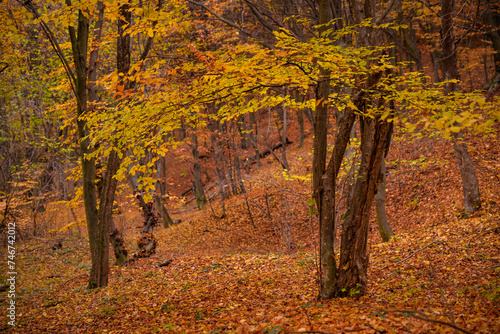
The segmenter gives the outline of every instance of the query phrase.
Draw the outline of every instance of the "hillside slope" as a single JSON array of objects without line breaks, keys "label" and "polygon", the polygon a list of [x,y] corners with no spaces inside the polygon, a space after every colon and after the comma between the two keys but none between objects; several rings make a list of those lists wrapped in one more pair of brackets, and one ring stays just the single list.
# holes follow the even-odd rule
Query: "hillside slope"
[{"label": "hillside slope", "polygon": [[[108,289],[85,290],[90,261],[87,241],[65,232],[52,232],[45,237],[18,242],[17,324],[12,333],[279,333],[299,331],[313,333],[432,333],[439,332],[492,333],[500,331],[500,172],[499,131],[489,138],[467,137],[481,185],[484,209],[470,217],[461,220],[461,195],[460,178],[449,141],[427,138],[410,141],[396,134],[387,163],[389,169],[387,210],[391,224],[397,236],[388,243],[381,243],[376,223],[372,220],[369,245],[370,250],[369,295],[359,298],[317,302],[317,262],[316,257],[317,229],[315,217],[308,214],[310,150],[311,138],[306,138],[306,145],[299,149],[296,143],[289,147],[290,174],[284,173],[270,156],[259,170],[254,170],[244,178],[249,193],[231,197],[225,204],[225,218],[220,204],[216,199],[202,211],[192,210],[193,202],[171,207],[175,217],[184,221],[167,229],[159,227],[156,232],[159,245],[156,253],[152,258],[138,260],[125,267],[112,267]],[[122,201],[121,214],[116,216],[117,224],[124,228],[128,249],[134,252],[140,220],[134,201],[129,199]],[[7,297],[2,293],[0,318],[5,319]],[[62,248],[53,250],[50,246],[57,240],[61,240]],[[2,273],[6,271],[4,260],[0,265]]]}]

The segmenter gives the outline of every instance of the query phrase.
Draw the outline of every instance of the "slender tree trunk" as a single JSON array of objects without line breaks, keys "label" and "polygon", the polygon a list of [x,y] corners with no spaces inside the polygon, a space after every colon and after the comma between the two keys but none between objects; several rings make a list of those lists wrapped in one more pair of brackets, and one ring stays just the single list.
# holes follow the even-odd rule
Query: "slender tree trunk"
[{"label": "slender tree trunk", "polygon": [[255,113],[253,112],[249,115],[250,119],[250,123],[251,131],[249,134],[249,137],[253,147],[256,155],[255,154],[257,164],[257,168],[260,168],[261,164],[260,157],[260,152],[258,144],[258,133],[257,128],[258,130],[258,125],[255,118]]},{"label": "slender tree trunk", "polygon": [[165,157],[160,157],[157,163],[157,171],[158,181],[155,186],[156,192],[154,196],[155,204],[157,209],[160,213],[163,222],[163,226],[166,228],[173,224],[173,220],[171,218],[165,206],[164,201],[166,194],[165,177],[166,179],[165,162]]},{"label": "slender tree trunk", "polygon": [[388,222],[386,211],[386,167],[385,162],[383,159],[382,162],[380,172],[377,192],[375,196],[376,214],[376,218],[380,234],[383,241],[385,242],[389,241],[394,234]]},{"label": "slender tree trunk", "polygon": [[210,137],[214,156],[216,172],[220,189],[221,199],[224,200],[230,196],[230,190],[228,182],[224,165],[225,158],[220,145],[220,140],[218,132],[218,127],[215,121],[210,124],[211,129],[211,133]]},{"label": "slender tree trunk", "polygon": [[112,150],[109,155],[106,169],[106,173],[103,179],[103,191],[100,196],[99,213],[99,234],[107,237],[103,239],[103,243],[99,244],[99,248],[105,248],[106,250],[100,251],[109,258],[109,250],[110,236],[112,236],[112,244],[114,248],[117,264],[120,265],[127,261],[127,252],[125,249],[122,236],[114,224],[112,214],[113,216],[113,207],[117,184],[117,180],[114,176],[120,167],[121,160],[115,150]]},{"label": "slender tree trunk", "polygon": [[[388,221],[386,210],[386,178],[387,178],[385,158],[386,158],[389,152],[393,131],[393,122],[388,125],[390,126],[389,130],[387,134],[386,144],[384,152],[384,156],[382,160],[380,170],[378,182],[377,189],[375,196],[376,216],[379,232],[383,241],[385,242],[389,241],[394,234],[390,225]],[[389,102],[392,113],[395,113],[394,101]],[[379,100],[379,106],[381,107],[383,103],[385,103],[384,99]]]},{"label": "slender tree trunk", "polygon": [[302,109],[298,109],[297,112],[297,117],[299,125],[299,144],[298,148],[302,148],[304,144],[304,136],[305,138],[304,129],[304,117]]},{"label": "slender tree trunk", "polygon": [[438,61],[436,58],[438,57],[437,52],[438,51],[431,51],[430,53],[433,66],[434,80],[436,83],[441,81],[439,75],[439,66]]},{"label": "slender tree trunk", "polygon": [[240,145],[241,149],[246,150],[248,147],[248,133],[247,128],[248,128],[245,115],[242,115],[238,118],[237,123],[237,128],[240,135]]},{"label": "slender tree trunk", "polygon": [[[335,228],[334,213],[335,189],[335,181],[330,172],[324,178],[324,173],[326,164],[327,144],[328,110],[328,99],[330,91],[330,85],[328,80],[330,72],[320,67],[320,81],[317,88],[316,95],[317,104],[314,122],[314,136],[313,147],[314,151],[313,160],[313,194],[319,214],[320,234],[319,250],[320,280],[320,284],[319,299],[328,299],[334,297],[336,278],[336,268],[334,250],[334,234]],[[330,2],[327,0],[319,0],[319,24],[327,24],[332,18],[330,8]],[[323,26],[319,32],[326,31],[327,27]]]},{"label": "slender tree trunk", "polygon": [[[233,163],[234,159],[232,156],[232,152],[235,156],[236,154],[237,153],[228,149],[228,160],[226,163],[227,170],[228,172],[227,176],[229,180],[231,186],[231,190],[233,195],[237,195],[239,193],[238,191],[238,187],[236,181],[236,172]],[[225,143],[224,147],[230,147],[229,142],[229,141],[226,136]]]},{"label": "slender tree trunk", "polygon": [[486,8],[484,16],[486,22],[489,28],[486,34],[489,38],[491,42],[492,47],[495,51],[493,56],[494,60],[495,73],[492,80],[483,88],[487,90],[492,90],[496,88],[500,83],[500,19],[500,7],[497,2],[495,3],[490,0],[486,0]]},{"label": "slender tree trunk", "polygon": [[109,261],[109,231],[103,222],[99,220],[100,215],[97,209],[97,197],[95,183],[95,159],[87,157],[92,151],[87,131],[86,122],[82,116],[86,114],[88,98],[87,93],[87,79],[88,73],[87,60],[89,25],[89,19],[79,10],[77,30],[72,26],[68,27],[72,47],[75,70],[75,91],[77,102],[77,119],[78,135],[80,142],[80,152],[82,171],[83,194],[90,248],[92,263],[88,286],[89,288],[104,287],[108,285]]},{"label": "slender tree trunk", "polygon": [[286,106],[282,106],[282,120],[283,124],[282,131],[283,129],[283,134],[281,137],[282,146],[281,155],[281,159],[284,169],[290,171],[290,167],[288,162],[287,159],[286,151],[287,145],[288,123],[288,112]]},{"label": "slender tree trunk", "polygon": [[[460,171],[463,185],[464,203],[464,210],[468,213],[472,213],[480,209],[481,203],[478,180],[466,145],[462,137],[462,133],[454,134],[453,147]],[[459,75],[457,61],[457,52],[455,44],[454,26],[455,0],[442,0],[442,15],[441,19],[442,23],[443,73],[445,80],[459,80]],[[447,93],[451,93],[457,90],[456,82],[447,82],[446,87]]]},{"label": "slender tree trunk", "polygon": [[240,189],[240,193],[246,193],[246,190],[242,179],[241,170],[241,164],[237,146],[233,137],[229,142],[234,153],[234,165],[235,177],[238,183]]},{"label": "slender tree trunk", "polygon": [[198,140],[194,129],[191,134],[191,147],[193,158],[193,162],[192,173],[194,188],[195,195],[198,209],[202,210],[207,201],[202,182],[201,177],[201,168],[199,162]]},{"label": "slender tree trunk", "polygon": [[163,222],[163,226],[166,228],[174,224],[172,219],[169,214],[163,202],[163,196],[160,194],[155,194],[154,199],[155,201],[155,205],[158,211],[159,211]]}]

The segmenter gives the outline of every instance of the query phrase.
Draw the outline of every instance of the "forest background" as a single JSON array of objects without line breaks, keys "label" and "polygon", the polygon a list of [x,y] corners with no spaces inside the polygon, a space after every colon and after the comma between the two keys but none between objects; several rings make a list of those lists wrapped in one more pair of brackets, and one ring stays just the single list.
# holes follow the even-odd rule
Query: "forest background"
[{"label": "forest background", "polygon": [[[18,332],[310,332],[494,332],[499,330],[499,155],[500,8],[491,1],[265,1],[160,1],[1,1],[0,6],[0,81],[1,134],[0,139],[2,270],[0,278],[3,330]],[[7,307],[13,299],[16,304],[15,326],[8,324]],[[7,281],[12,264],[17,272],[15,287]]]}]

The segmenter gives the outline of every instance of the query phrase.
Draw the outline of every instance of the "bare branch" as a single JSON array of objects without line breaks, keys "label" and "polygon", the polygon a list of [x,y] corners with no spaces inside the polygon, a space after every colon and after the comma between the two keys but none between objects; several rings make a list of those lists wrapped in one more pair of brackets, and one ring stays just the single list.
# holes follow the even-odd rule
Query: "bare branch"
[{"label": "bare branch", "polygon": [[254,15],[261,24],[270,31],[272,32],[276,30],[261,14],[257,9],[254,4],[247,0],[245,0],[245,1]]},{"label": "bare branch", "polygon": [[381,270],[385,269],[392,265],[396,265],[403,262],[407,260],[416,254],[425,249],[429,247],[434,244],[437,244],[438,242],[439,241],[435,240],[433,242],[427,245],[422,248],[419,249],[402,260],[399,261],[393,264],[389,264],[379,269]]},{"label": "bare branch", "polygon": [[248,32],[241,27],[212,11],[209,7],[202,3],[191,0],[187,1],[191,3],[201,7],[214,16],[219,20],[224,23],[238,30],[270,49],[275,49],[275,47],[268,43],[256,37],[255,35]]}]

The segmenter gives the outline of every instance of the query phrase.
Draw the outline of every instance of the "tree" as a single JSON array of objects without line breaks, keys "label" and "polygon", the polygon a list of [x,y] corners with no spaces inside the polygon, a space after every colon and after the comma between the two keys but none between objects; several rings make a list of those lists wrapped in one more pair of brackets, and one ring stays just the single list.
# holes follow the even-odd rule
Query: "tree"
[{"label": "tree", "polygon": [[500,81],[500,7],[498,3],[494,3],[489,0],[484,2],[487,4],[484,13],[484,19],[486,26],[486,34],[492,43],[492,47],[495,51],[494,56],[494,60],[495,74],[491,80],[484,88],[489,90],[493,90],[499,85]]},{"label": "tree", "polygon": [[[99,44],[103,28],[104,14],[104,6],[102,2],[97,2],[95,7],[75,8],[78,16],[76,27],[71,24],[67,27],[72,51],[74,71],[67,60],[49,26],[41,18],[41,24],[50,41],[61,61],[69,79],[76,101],[76,120],[78,131],[83,188],[83,194],[92,262],[92,266],[89,281],[89,288],[106,287],[108,282],[110,233],[113,238],[115,249],[115,254],[119,263],[125,261],[127,254],[123,247],[123,240],[113,225],[112,216],[114,197],[118,180],[115,176],[120,167],[122,156],[115,139],[109,142],[110,146],[104,145],[95,145],[92,141],[96,138],[90,128],[95,126],[93,117],[101,112],[97,107],[97,101],[98,97],[96,83],[98,70]],[[117,85],[118,91],[133,89],[135,84],[129,82],[128,77],[130,66],[130,36],[128,31],[131,20],[130,5],[126,2],[119,5],[117,52],[117,72],[123,74]],[[100,150],[104,151],[106,159],[105,170],[98,192],[96,186],[96,157]],[[144,61],[152,45],[153,36],[149,36],[145,47],[141,55],[140,61]],[[96,44],[89,51],[90,26],[91,21],[95,18],[93,40]],[[39,19],[38,12],[31,2],[27,2],[23,5]],[[134,70],[130,75],[135,75],[138,70]],[[71,7],[71,2],[67,0],[67,5]]]},{"label": "tree", "polygon": [[[457,90],[457,83],[459,76],[457,61],[457,51],[455,43],[454,24],[455,0],[442,0],[442,9],[441,13],[442,27],[442,50],[443,73],[444,79],[448,81],[445,85],[446,93],[451,94]],[[453,134],[453,148],[462,179],[464,200],[464,209],[466,213],[473,213],[481,208],[481,202],[478,182],[473,164],[469,153],[460,131]]]}]

